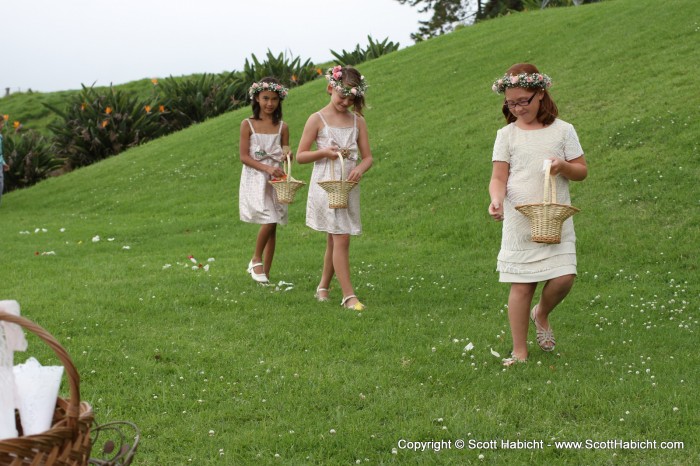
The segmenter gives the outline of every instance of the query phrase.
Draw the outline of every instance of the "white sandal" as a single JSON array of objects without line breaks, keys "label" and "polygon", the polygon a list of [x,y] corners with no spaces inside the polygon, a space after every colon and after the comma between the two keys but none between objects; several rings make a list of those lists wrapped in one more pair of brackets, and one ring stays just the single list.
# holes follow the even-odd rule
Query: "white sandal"
[{"label": "white sandal", "polygon": [[262,262],[255,263],[251,260],[248,266],[247,272],[250,274],[253,280],[259,283],[265,284],[270,282],[268,278],[264,273],[259,274],[254,271],[254,267],[263,266]]},{"label": "white sandal", "polygon": [[358,311],[362,311],[366,309],[366,306],[359,301],[359,298],[358,300],[354,305],[350,306],[346,306],[346,302],[353,298],[357,299],[357,297],[355,294],[344,297],[341,302],[341,306],[347,309],[350,309]]},{"label": "white sandal", "polygon": [[328,293],[330,289],[319,287],[318,287],[314,295],[315,299],[319,302],[325,302],[329,301],[329,298],[326,294],[326,296],[321,296],[320,292],[324,292]]}]

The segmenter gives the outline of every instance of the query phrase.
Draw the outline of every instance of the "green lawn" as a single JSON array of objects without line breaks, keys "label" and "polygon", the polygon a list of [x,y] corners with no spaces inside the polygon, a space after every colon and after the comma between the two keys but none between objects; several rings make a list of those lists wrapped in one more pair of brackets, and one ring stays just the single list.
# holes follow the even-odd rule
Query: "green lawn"
[{"label": "green lawn", "polygon": [[[290,225],[280,228],[272,279],[279,287],[257,287],[245,272],[258,228],[238,221],[238,126],[249,110],[239,110],[139,147],[105,161],[3,196],[0,215],[4,267],[0,298],[19,300],[24,315],[48,329],[69,351],[81,374],[82,398],[94,407],[98,422],[129,419],[139,426],[143,435],[136,465],[236,464],[699,464],[698,440],[698,239],[700,231],[697,140],[700,102],[692,75],[700,29],[693,0],[676,0],[663,7],[651,0],[616,0],[586,6],[525,13],[482,23],[383,57],[360,67],[369,83],[367,118],[375,165],[363,180],[363,236],[353,239],[351,249],[353,282],[368,310],[360,314],[341,309],[337,284],[327,304],[314,301],[326,237],[303,226],[306,187],[290,207]],[[499,283],[495,267],[501,227],[487,216],[491,152],[496,130],[503,125],[499,98],[489,90],[493,80],[518,61],[531,61],[555,80],[552,92],[563,119],[575,124],[589,163],[589,179],[571,186],[578,241],[579,278],[571,294],[551,318],[558,345],[553,355],[540,352],[531,331],[531,361],[505,370],[492,350],[504,356],[511,350],[506,309],[508,286]],[[283,105],[295,147],[307,117],[327,102],[320,80],[293,90]],[[46,365],[57,361],[37,338],[31,336],[29,353]],[[657,441],[656,449],[608,447],[615,441]],[[414,451],[405,446],[429,441],[451,442],[449,448]],[[541,442],[542,448],[502,449],[501,440]],[[308,182],[311,166],[296,165],[293,175]],[[683,442],[683,449],[661,449],[664,441]],[[189,254],[210,268],[192,270]],[[561,441],[585,442],[580,448],[555,444]]]}]

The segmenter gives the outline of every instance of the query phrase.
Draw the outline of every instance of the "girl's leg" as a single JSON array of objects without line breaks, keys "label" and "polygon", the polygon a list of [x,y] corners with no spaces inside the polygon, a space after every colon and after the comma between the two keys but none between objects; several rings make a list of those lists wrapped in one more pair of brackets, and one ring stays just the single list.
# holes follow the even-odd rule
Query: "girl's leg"
[{"label": "girl's leg", "polygon": [[[334,238],[332,234],[327,234],[327,246],[324,255],[323,269],[321,279],[317,291],[317,296],[320,298],[327,298],[328,296],[331,281],[335,272],[333,261]],[[326,291],[318,291],[318,289],[323,289]]]},{"label": "girl's leg", "polygon": [[[349,256],[350,234],[337,234],[333,236],[333,249],[332,260],[336,276],[341,286],[343,297],[353,295],[354,291],[351,283],[350,274]],[[352,298],[346,302],[346,306],[351,306],[360,301],[356,298]]]},{"label": "girl's leg", "polygon": [[549,328],[548,316],[554,309],[569,293],[574,283],[575,275],[564,275],[547,281],[543,288],[536,314],[538,323],[543,329],[548,330]]},{"label": "girl's leg", "polygon": [[[276,232],[276,224],[263,224],[260,228],[256,241],[255,251],[252,260],[253,263],[258,263],[263,262],[263,254],[270,238],[270,234]],[[254,273],[261,274],[266,273],[266,266],[258,266],[253,269]]]},{"label": "girl's leg", "polygon": [[538,283],[512,283],[508,301],[508,313],[513,343],[513,357],[522,360],[526,359],[528,354],[527,343],[527,337],[529,325],[529,320],[530,306]]},{"label": "girl's leg", "polygon": [[264,263],[264,272],[269,278],[274,255],[276,244],[276,230],[277,224],[269,224],[269,229],[267,242],[264,247],[263,251]]}]

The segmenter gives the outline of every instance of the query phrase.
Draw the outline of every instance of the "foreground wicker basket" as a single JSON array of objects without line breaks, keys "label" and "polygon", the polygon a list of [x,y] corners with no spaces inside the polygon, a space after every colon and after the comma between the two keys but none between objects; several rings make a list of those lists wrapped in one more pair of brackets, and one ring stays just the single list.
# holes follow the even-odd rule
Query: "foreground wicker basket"
[{"label": "foreground wicker basket", "polygon": [[291,173],[291,161],[288,152],[286,155],[287,160],[286,163],[287,168],[284,170],[285,164],[283,161],[283,169],[286,175],[285,180],[267,181],[272,185],[276,192],[278,200],[281,204],[291,204],[294,200],[297,190],[302,187],[305,183],[299,180],[292,178]]},{"label": "foreground wicker basket", "polygon": [[557,198],[555,177],[550,174],[550,166],[548,163],[545,170],[543,203],[519,205],[514,208],[530,219],[531,231],[531,240],[538,243],[557,244],[561,243],[561,237],[563,222],[576,213],[581,210],[570,205],[560,204],[556,203]]},{"label": "foreground wicker basket", "polygon": [[328,194],[329,202],[329,208],[333,209],[344,208],[348,208],[349,195],[350,191],[359,183],[345,180],[345,174],[343,156],[339,153],[338,159],[341,165],[341,175],[340,180],[335,180],[333,160],[332,158],[330,167],[331,175],[331,180],[317,182],[321,188],[325,190]]},{"label": "foreground wicker basket", "polygon": [[58,398],[52,421],[52,427],[44,433],[27,436],[22,436],[21,425],[17,425],[20,437],[0,440],[0,465],[17,466],[83,466],[88,464],[92,445],[90,431],[94,416],[91,406],[84,402],[80,402],[79,375],[69,355],[53,336],[40,326],[22,317],[0,312],[0,320],[17,324],[37,335],[54,351],[62,363],[69,381],[70,399]]}]

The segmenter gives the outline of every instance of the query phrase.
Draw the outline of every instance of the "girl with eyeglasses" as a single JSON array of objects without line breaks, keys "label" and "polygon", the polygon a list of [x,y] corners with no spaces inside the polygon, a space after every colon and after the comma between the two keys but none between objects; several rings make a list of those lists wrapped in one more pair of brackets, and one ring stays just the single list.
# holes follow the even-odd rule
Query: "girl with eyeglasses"
[{"label": "girl with eyeglasses", "polygon": [[[548,352],[555,348],[555,339],[549,319],[551,313],[571,290],[576,274],[576,260],[574,224],[571,218],[564,221],[560,244],[547,244],[531,242],[530,220],[514,209],[516,205],[543,202],[544,161],[551,163],[550,174],[554,175],[559,199],[551,201],[570,205],[569,181],[581,181],[587,177],[587,165],[574,126],[558,118],[558,110],[548,91],[552,80],[531,64],[524,63],[511,66],[504,75],[493,83],[492,90],[505,96],[502,108],[507,124],[497,132],[492,158],[493,164],[489,190],[491,201],[487,212],[496,221],[503,221],[501,246],[497,261],[500,282],[511,284],[508,302],[508,312],[513,344],[512,356],[504,360],[504,366],[526,361],[528,356],[527,340],[529,320],[535,325],[537,342],[541,349]],[[531,308],[538,283],[544,283],[538,302]]]}]

